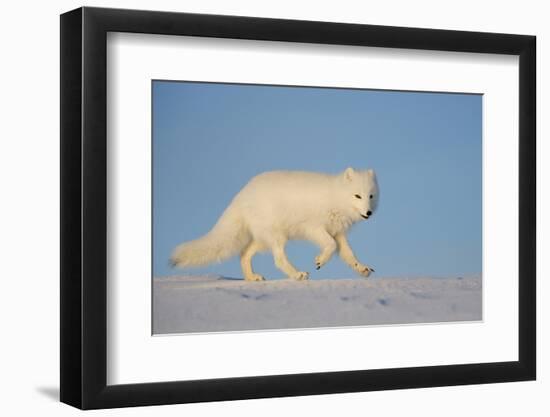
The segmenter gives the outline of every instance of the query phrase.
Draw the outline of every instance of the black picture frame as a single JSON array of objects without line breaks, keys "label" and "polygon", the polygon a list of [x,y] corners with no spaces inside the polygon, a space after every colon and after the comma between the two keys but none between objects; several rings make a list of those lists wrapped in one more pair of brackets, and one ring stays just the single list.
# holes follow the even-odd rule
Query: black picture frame
[{"label": "black picture frame", "polygon": [[[536,378],[536,123],[536,38],[532,36],[305,21],[84,7],[61,15],[61,332],[61,401],[82,409],[89,409],[338,393],[532,380]],[[517,55],[519,59],[519,312],[519,361],[300,374],[119,385],[107,385],[107,275],[107,180],[106,41],[108,32],[121,32],[277,41]]]}]

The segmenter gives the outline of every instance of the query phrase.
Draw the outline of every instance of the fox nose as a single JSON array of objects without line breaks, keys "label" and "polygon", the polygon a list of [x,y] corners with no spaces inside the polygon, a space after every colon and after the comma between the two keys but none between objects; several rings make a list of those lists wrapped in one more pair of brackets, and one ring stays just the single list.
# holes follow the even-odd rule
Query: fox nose
[{"label": "fox nose", "polygon": [[366,212],[366,215],[369,216],[372,214],[372,210],[371,212],[370,210]]}]

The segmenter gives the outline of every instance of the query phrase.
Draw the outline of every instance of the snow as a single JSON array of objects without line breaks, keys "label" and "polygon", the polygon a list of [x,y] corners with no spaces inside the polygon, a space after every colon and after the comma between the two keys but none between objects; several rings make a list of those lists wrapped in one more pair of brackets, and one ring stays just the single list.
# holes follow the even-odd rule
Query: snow
[{"label": "snow", "polygon": [[315,280],[304,281],[276,280],[257,282],[247,282],[239,279],[216,276],[182,276],[160,277],[153,279],[153,334],[162,334],[287,329],[445,322],[478,321],[482,319],[482,281],[480,275],[466,277],[370,278]]}]

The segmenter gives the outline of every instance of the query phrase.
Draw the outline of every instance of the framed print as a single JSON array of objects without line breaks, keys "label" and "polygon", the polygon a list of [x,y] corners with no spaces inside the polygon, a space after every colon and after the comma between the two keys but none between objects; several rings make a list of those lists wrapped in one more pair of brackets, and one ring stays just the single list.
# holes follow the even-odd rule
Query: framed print
[{"label": "framed print", "polygon": [[61,15],[61,401],[85,409],[533,380],[536,374],[535,235],[535,37],[531,36],[85,7]]}]

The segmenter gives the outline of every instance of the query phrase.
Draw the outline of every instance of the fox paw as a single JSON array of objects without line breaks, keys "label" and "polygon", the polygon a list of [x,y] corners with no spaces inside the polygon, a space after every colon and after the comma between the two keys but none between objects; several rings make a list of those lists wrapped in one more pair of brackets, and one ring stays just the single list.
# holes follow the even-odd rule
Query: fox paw
[{"label": "fox paw", "polygon": [[262,276],[258,274],[253,274],[245,277],[245,281],[265,281],[265,278]]},{"label": "fox paw", "polygon": [[330,260],[332,251],[328,252],[324,251],[319,254],[319,255],[315,257],[315,265],[317,270],[318,270],[323,266]]},{"label": "fox paw", "polygon": [[298,281],[308,280],[309,278],[309,273],[305,272],[298,271],[296,274],[291,276],[290,278],[291,278]]},{"label": "fox paw", "polygon": [[315,266],[318,271],[326,262],[326,260],[324,260],[319,256],[318,255],[315,259]]},{"label": "fox paw", "polygon": [[359,273],[360,275],[364,277],[368,277],[372,271],[373,273],[374,271],[374,269],[368,266],[358,263],[357,262],[354,266],[355,271]]}]

